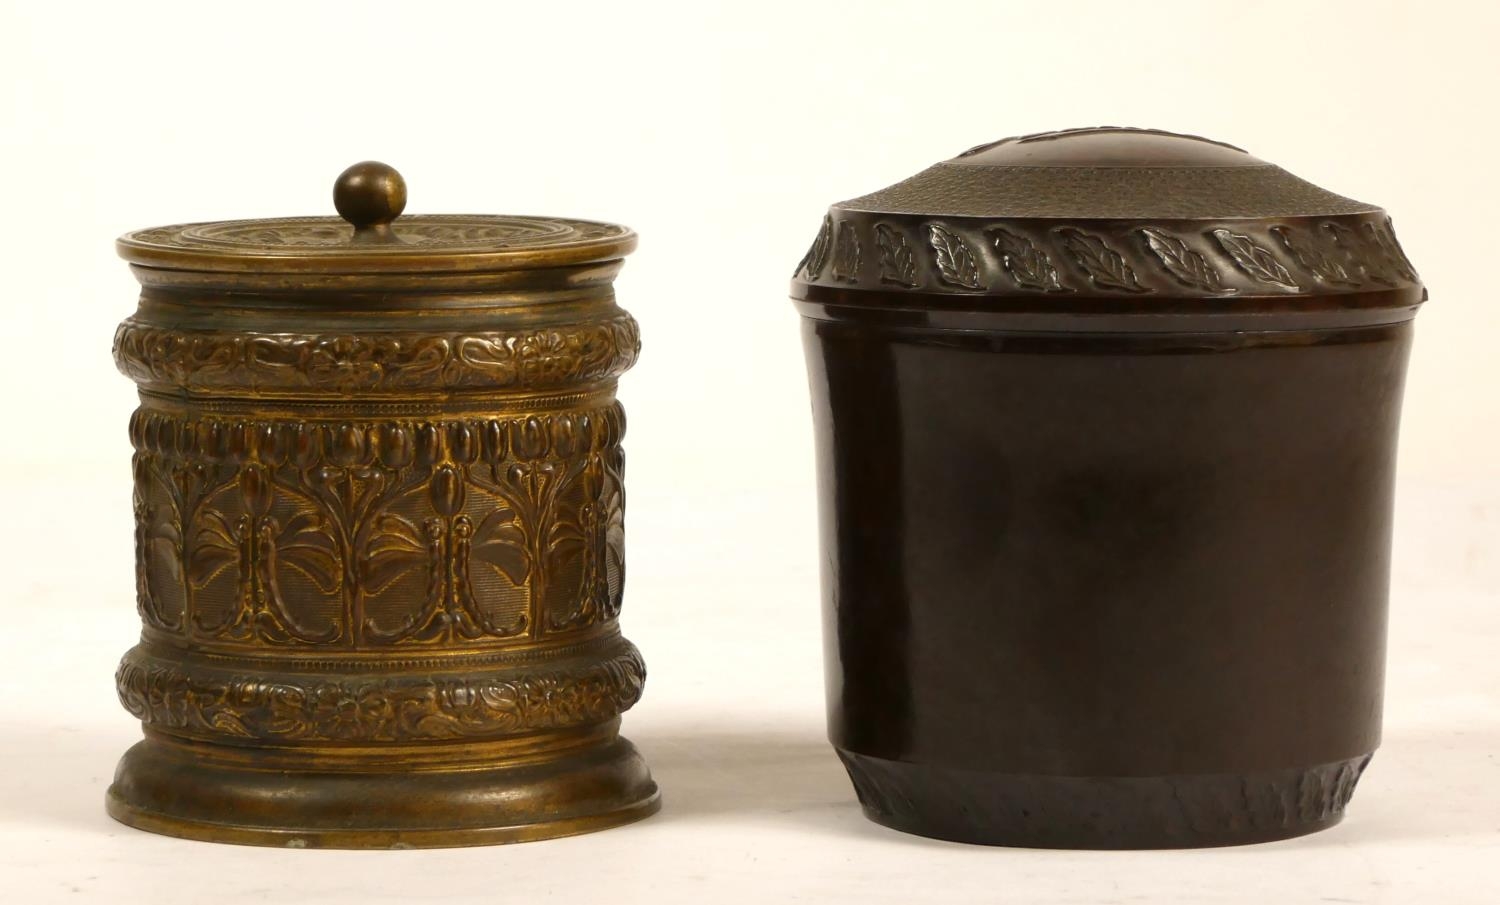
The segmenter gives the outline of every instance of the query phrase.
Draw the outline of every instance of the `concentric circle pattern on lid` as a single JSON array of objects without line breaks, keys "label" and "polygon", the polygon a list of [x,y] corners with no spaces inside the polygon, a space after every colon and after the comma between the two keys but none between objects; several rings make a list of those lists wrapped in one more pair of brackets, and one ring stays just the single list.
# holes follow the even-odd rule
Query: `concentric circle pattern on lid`
[{"label": "concentric circle pattern on lid", "polygon": [[120,255],[133,264],[153,268],[213,272],[333,274],[401,273],[466,273],[566,266],[619,259],[635,248],[636,236],[630,229],[615,224],[553,217],[480,215],[400,215],[406,203],[406,184],[393,168],[374,162],[365,162],[346,169],[335,184],[334,202],[343,217],[320,216],[210,222],[157,227],[127,233],[116,242]]}]

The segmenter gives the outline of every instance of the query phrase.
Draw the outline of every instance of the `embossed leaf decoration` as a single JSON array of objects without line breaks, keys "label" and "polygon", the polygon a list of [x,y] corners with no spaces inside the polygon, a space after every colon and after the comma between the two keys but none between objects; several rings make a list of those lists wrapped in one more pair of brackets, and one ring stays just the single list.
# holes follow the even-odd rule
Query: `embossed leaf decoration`
[{"label": "embossed leaf decoration", "polygon": [[186,576],[193,587],[201,588],[211,581],[222,571],[237,562],[239,555],[239,544],[236,531],[223,514],[214,510],[209,510],[204,513],[201,526],[193,537],[193,542],[187,556]]},{"label": "embossed leaf decoration", "polygon": [[820,276],[827,260],[832,239],[832,224],[831,215],[825,215],[815,240],[804,257],[799,267],[809,280],[815,280]]},{"label": "embossed leaf decoration", "polygon": [[250,738],[254,736],[238,716],[227,711],[221,710],[213,714],[209,722],[215,731],[228,735],[245,738]]},{"label": "embossed leaf decoration", "polygon": [[393,474],[385,469],[323,466],[307,471],[305,478],[308,486],[332,511],[356,514],[366,512],[391,481]]},{"label": "embossed leaf decoration", "polygon": [[623,488],[617,482],[612,485],[605,499],[607,538],[610,551],[618,557],[623,568],[625,536]]},{"label": "embossed leaf decoration", "polygon": [[280,563],[304,576],[325,594],[335,593],[342,585],[342,570],[337,546],[333,537],[326,532],[323,520],[318,514],[304,512],[292,517],[279,534],[280,541],[277,546],[278,559]]},{"label": "embossed leaf decoration", "polygon": [[1250,237],[1221,228],[1213,230],[1212,234],[1240,269],[1260,282],[1282,286],[1294,290],[1299,286],[1287,270],[1270,251],[1256,244]]},{"label": "embossed leaf decoration", "polygon": [[1064,291],[1056,271],[1045,252],[1038,249],[1027,239],[1002,229],[996,229],[991,234],[992,241],[1001,258],[1002,267],[1020,287],[1047,291]]},{"label": "embossed leaf decoration", "polygon": [[1065,228],[1058,231],[1065,247],[1094,284],[1100,287],[1132,292],[1148,291],[1139,284],[1132,268],[1126,263],[1121,255],[1112,249],[1100,238],[1073,228]]},{"label": "embossed leaf decoration", "polygon": [[409,709],[420,715],[412,724],[411,735],[438,738],[459,737],[470,734],[513,730],[524,725],[525,717],[522,708],[520,691],[513,683],[467,684],[434,688],[422,694],[423,704]]},{"label": "embossed leaf decoration", "polygon": [[1303,236],[1294,239],[1291,231],[1282,227],[1272,227],[1271,232],[1285,249],[1306,269],[1325,282],[1340,285],[1357,286],[1361,283],[1352,277],[1348,270],[1333,257],[1317,246],[1314,239]]},{"label": "embossed leaf decoration", "polygon": [[932,224],[929,228],[929,241],[935,252],[940,278],[945,282],[971,289],[981,288],[976,260],[967,243],[960,237],[940,225]]},{"label": "embossed leaf decoration", "polygon": [[1354,230],[1336,223],[1329,222],[1322,225],[1322,229],[1330,236],[1335,246],[1341,250],[1353,266],[1357,268],[1372,280],[1388,286],[1397,286],[1399,274],[1388,267],[1388,263],[1378,246],[1371,248],[1367,247]]},{"label": "embossed leaf decoration", "polygon": [[581,519],[581,514],[576,510],[564,510],[559,512],[558,517],[551,525],[548,533],[546,550],[550,560],[564,560],[572,556],[580,555],[588,540],[587,530]]},{"label": "embossed leaf decoration", "polygon": [[428,545],[419,526],[405,517],[391,513],[385,513],[377,518],[374,536],[367,548],[359,570],[364,591],[368,594],[380,594],[403,577],[415,570],[428,571],[430,564]]},{"label": "embossed leaf decoration", "polygon": [[860,262],[860,247],[857,233],[854,226],[846,222],[840,222],[837,229],[833,261],[833,274],[836,279],[847,282],[855,282]]},{"label": "embossed leaf decoration", "polygon": [[1389,272],[1379,248],[1369,249],[1359,238],[1359,234],[1349,228],[1339,224],[1323,224],[1323,233],[1328,234],[1328,240],[1337,253],[1343,255],[1351,267],[1374,281],[1393,287],[1397,284],[1397,274]]},{"label": "embossed leaf decoration", "polygon": [[383,358],[381,371],[374,376],[377,382],[382,374],[391,385],[419,385],[433,375],[440,375],[445,367],[453,363],[452,342],[447,337],[424,337],[419,340],[394,339],[383,342],[377,349],[377,354]]},{"label": "embossed leaf decoration", "polygon": [[178,541],[176,527],[169,524],[163,529],[171,533],[154,533],[146,538],[151,561],[164,563],[172,579],[178,581],[184,577],[182,565],[178,556]]},{"label": "embossed leaf decoration", "polygon": [[182,536],[177,520],[175,508],[142,505],[138,512],[142,530],[141,538],[151,559],[165,563],[174,579],[182,578],[182,565],[179,559],[179,552]]},{"label": "embossed leaf decoration", "polygon": [[617,616],[621,607],[625,578],[625,539],[623,486],[616,480],[611,483],[611,490],[605,497],[606,514],[606,542],[607,564],[606,580],[613,576],[613,583],[609,595],[609,613]]},{"label": "embossed leaf decoration", "polygon": [[1404,251],[1396,237],[1392,220],[1387,216],[1380,228],[1372,224],[1366,224],[1366,228],[1372,235],[1394,265],[1399,275],[1405,279],[1415,281],[1419,278],[1414,266]]},{"label": "embossed leaf decoration", "polygon": [[876,237],[882,281],[910,287],[916,286],[915,265],[911,249],[904,235],[886,224],[876,224]]},{"label": "embossed leaf decoration", "polygon": [[516,518],[514,511],[508,507],[497,507],[481,521],[475,532],[471,548],[472,558],[491,567],[517,587],[524,585],[529,578],[530,564],[526,546],[526,537]]},{"label": "embossed leaf decoration", "polygon": [[[314,729],[307,712],[306,692],[297,686],[289,685],[274,685],[265,688],[263,693],[266,707],[262,714],[257,714],[263,721],[263,731],[273,737],[280,736],[292,738],[302,737],[313,733]],[[238,696],[242,698],[255,694],[248,689]]]},{"label": "embossed leaf decoration", "polygon": [[[1409,280],[1414,279],[1414,274],[1403,263],[1405,256],[1397,249],[1393,249],[1382,230],[1374,224],[1366,223],[1361,226],[1366,245],[1376,257],[1380,258],[1385,270],[1399,278]],[[1395,281],[1391,281],[1391,285],[1395,285]]]},{"label": "embossed leaf decoration", "polygon": [[1214,293],[1223,291],[1222,280],[1217,270],[1200,254],[1190,249],[1183,240],[1155,228],[1145,227],[1140,230],[1148,246],[1171,275],[1184,285]]}]

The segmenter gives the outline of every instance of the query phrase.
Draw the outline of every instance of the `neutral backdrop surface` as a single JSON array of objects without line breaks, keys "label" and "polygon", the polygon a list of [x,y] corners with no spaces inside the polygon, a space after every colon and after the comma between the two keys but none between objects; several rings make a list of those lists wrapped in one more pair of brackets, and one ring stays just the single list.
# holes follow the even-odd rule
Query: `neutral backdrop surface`
[{"label": "neutral backdrop surface", "polygon": [[[1493,903],[1500,900],[1500,397],[1495,95],[1500,12],[1484,2],[763,2],[754,3],[216,4],[6,2],[0,15],[0,242],[6,264],[0,364],[0,550],[0,887],[10,902],[483,902],[1298,902]],[[906,837],[864,822],[823,734],[812,455],[804,370],[786,282],[828,203],[882,187],[967,147],[1007,135],[1098,123],[1152,126],[1226,139],[1340,193],[1386,206],[1429,289],[1408,382],[1398,501],[1386,737],[1343,826],[1310,838],[1233,850],[1107,854],[983,849]],[[215,846],[151,836],[112,823],[101,804],[116,759],[139,731],[113,698],[112,669],[134,638],[127,420],[135,395],[109,359],[113,326],[133,309],[136,285],[111,244],[127,228],[195,220],[329,212],[333,176],[366,157],[397,165],[410,185],[409,211],[565,214],[628,223],[643,237],[617,288],[643,327],[644,356],[620,387],[629,415],[629,575],[624,624],[651,667],[645,700],[624,721],[664,788],[665,810],[643,824],[586,837],[510,847],[430,852],[306,852]]]}]

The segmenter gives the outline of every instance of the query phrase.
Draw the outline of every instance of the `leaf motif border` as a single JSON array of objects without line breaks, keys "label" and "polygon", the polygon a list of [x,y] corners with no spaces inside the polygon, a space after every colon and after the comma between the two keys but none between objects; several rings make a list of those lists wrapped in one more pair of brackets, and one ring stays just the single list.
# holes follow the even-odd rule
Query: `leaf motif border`
[{"label": "leaf motif border", "polygon": [[[835,210],[824,220],[808,259],[821,262],[834,235],[845,252],[834,272],[804,262],[796,277],[809,284],[901,292],[1053,295],[1057,297],[1150,295],[1199,298],[1376,291],[1419,286],[1419,281],[1384,214],[1349,218],[1304,218],[1185,226],[1183,221],[1058,223],[1042,221],[945,221]],[[862,258],[850,250],[873,247],[881,254]]]}]

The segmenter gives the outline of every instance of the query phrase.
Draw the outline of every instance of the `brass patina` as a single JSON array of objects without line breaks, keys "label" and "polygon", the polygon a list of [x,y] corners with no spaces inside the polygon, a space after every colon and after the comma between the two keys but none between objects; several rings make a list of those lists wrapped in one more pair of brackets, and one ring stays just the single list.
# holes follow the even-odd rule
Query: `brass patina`
[{"label": "brass patina", "polygon": [[519,841],[591,831],[639,819],[657,810],[659,794],[640,755],[618,732],[620,717],[642,694],[644,663],[617,627],[624,581],[622,413],[615,380],[637,360],[637,323],[615,303],[612,282],[637,237],[623,226],[577,220],[490,216],[400,216],[406,185],[392,168],[368,161],[341,174],[333,196],[341,216],[177,225],[128,233],[117,245],[143,287],[137,312],[120,326],[113,345],[117,365],[139,385],[141,404],[132,419],[137,594],[143,636],[118,667],[117,686],[124,707],[143,722],[145,739],[125,754],[107,798],[111,816],[141,829],[204,840],[299,847],[420,847]]}]

